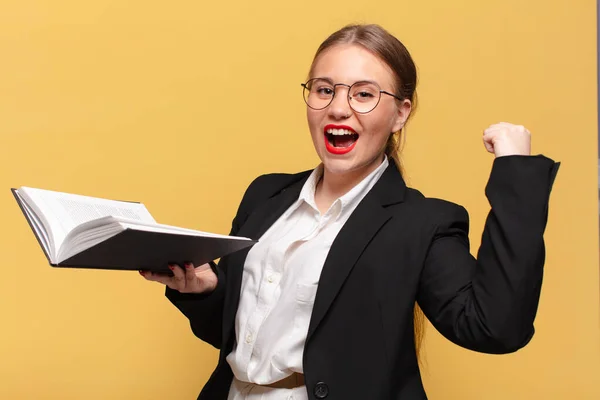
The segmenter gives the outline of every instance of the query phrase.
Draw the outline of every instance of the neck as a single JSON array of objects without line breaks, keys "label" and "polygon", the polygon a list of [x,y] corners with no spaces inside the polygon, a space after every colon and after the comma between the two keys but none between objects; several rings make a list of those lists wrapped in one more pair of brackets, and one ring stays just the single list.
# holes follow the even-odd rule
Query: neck
[{"label": "neck", "polygon": [[316,188],[315,196],[315,200],[319,209],[322,213],[326,211],[336,199],[342,196],[348,192],[378,167],[382,164],[384,155],[382,155],[366,166],[362,168],[342,173],[335,173],[330,171],[324,166],[323,175]]}]

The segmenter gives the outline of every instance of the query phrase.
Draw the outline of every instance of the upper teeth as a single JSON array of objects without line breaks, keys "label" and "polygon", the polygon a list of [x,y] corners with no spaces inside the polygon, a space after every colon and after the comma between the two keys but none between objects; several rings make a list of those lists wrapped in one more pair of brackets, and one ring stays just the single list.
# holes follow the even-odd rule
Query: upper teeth
[{"label": "upper teeth", "polygon": [[352,135],[356,133],[352,131],[345,129],[333,129],[331,128],[326,131],[328,134],[337,135]]}]

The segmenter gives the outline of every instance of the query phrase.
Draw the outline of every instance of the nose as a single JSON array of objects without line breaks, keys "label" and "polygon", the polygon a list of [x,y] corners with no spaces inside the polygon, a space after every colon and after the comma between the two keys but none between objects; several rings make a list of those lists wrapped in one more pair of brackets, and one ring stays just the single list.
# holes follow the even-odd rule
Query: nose
[{"label": "nose", "polygon": [[328,112],[331,117],[337,120],[341,119],[345,119],[352,115],[352,110],[349,104],[348,99],[348,92],[349,88],[344,85],[340,85],[335,88],[335,94],[333,99],[331,103],[328,108]]}]

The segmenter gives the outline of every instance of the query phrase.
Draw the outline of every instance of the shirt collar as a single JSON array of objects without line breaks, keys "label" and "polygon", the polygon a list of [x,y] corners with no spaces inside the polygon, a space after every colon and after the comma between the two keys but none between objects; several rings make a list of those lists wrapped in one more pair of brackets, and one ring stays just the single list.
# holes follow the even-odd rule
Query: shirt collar
[{"label": "shirt collar", "polygon": [[[341,207],[341,213],[348,209],[352,210],[369,191],[379,179],[385,170],[389,165],[388,157],[384,153],[384,160],[379,166],[348,192],[334,201],[331,207],[334,207],[338,202]],[[316,187],[323,174],[323,164],[321,163],[313,170],[303,187],[299,196],[299,205],[303,201],[310,205],[313,209],[318,210],[315,200],[315,195]]]},{"label": "shirt collar", "polygon": [[321,178],[323,174],[323,164],[321,163],[314,169],[305,183],[303,187],[299,196],[300,203],[303,201],[307,203],[316,210],[318,210],[316,205],[315,198],[316,187]]}]

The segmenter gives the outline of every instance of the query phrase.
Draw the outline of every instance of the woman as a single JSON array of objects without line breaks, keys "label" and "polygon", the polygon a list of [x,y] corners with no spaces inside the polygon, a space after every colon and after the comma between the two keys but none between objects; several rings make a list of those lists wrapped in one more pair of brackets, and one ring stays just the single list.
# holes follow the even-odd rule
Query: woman
[{"label": "woman", "polygon": [[544,265],[544,234],[550,190],[559,165],[546,157],[530,155],[530,134],[524,127],[505,123],[492,125],[483,133],[484,146],[496,156],[486,191],[491,207],[477,261],[469,253],[467,212],[461,206],[428,197],[406,186],[402,178],[398,154],[401,133],[414,107],[417,69],[406,49],[397,39],[377,25],[348,26],[331,35],[318,49],[303,89],[312,141],[322,164],[313,170],[295,174],[272,174],[259,177],[248,187],[233,222],[231,234],[260,240],[253,248],[223,258],[218,265],[171,265],[173,278],[142,271],[144,278],[166,284],[166,295],[189,320],[194,334],[221,350],[218,365],[198,399],[426,399],[418,367],[414,311],[416,303],[441,334],[462,347],[485,353],[511,353],[526,345],[532,336]]}]

